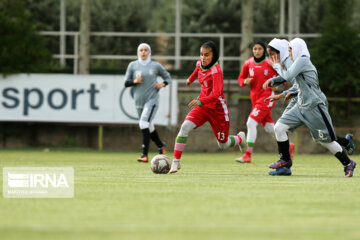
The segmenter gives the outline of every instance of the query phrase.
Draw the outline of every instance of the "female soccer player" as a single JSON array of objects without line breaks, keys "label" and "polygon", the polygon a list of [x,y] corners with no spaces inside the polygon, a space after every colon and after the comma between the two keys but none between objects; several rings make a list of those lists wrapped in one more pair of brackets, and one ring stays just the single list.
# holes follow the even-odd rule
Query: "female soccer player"
[{"label": "female soccer player", "polygon": [[198,78],[201,85],[201,91],[200,95],[196,100],[192,100],[187,106],[192,109],[187,115],[183,123],[175,141],[174,152],[174,159],[169,173],[175,173],[181,168],[180,163],[181,156],[186,146],[188,136],[190,131],[198,127],[202,126],[205,122],[209,122],[217,141],[219,148],[223,149],[241,144],[244,145],[245,133],[241,132],[234,136],[228,136],[229,132],[230,118],[228,108],[224,98],[223,87],[223,76],[222,71],[217,61],[219,57],[218,50],[215,43],[211,41],[203,44],[200,49],[200,60],[197,62],[195,70],[187,80],[186,84],[189,86]]},{"label": "female soccer player", "polygon": [[[275,139],[274,127],[274,123],[271,112],[275,105],[274,101],[266,102],[263,100],[274,94],[271,88],[263,89],[262,86],[266,80],[273,77],[278,74],[276,72],[269,63],[269,60],[266,56],[266,50],[265,43],[261,41],[256,41],[252,49],[253,53],[253,57],[249,58],[244,64],[240,74],[238,78],[238,82],[241,87],[250,86],[250,94],[252,106],[252,110],[247,121],[247,142],[248,148],[242,157],[236,159],[236,161],[243,163],[251,163],[251,157],[257,136],[257,126],[259,123],[263,126],[265,131],[272,135]],[[293,150],[293,143],[291,147]]]},{"label": "female soccer player", "polygon": [[[267,51],[270,57],[274,56],[275,55],[280,58],[280,63],[285,70],[289,69],[293,62],[289,54],[288,47],[289,43],[287,40],[283,39],[282,40],[275,38],[269,43],[267,47]],[[292,87],[289,89],[282,92],[281,94],[275,95],[272,98],[272,100],[277,100],[281,98],[285,98],[285,100],[291,99],[289,103],[284,111],[285,112],[292,108],[296,103],[297,101],[297,90],[298,92],[297,85],[295,79],[290,80],[291,84],[292,82]],[[284,79],[279,76],[277,76],[270,79],[273,83],[272,87],[273,86],[277,86],[286,82]]]},{"label": "female soccer player", "polygon": [[[310,129],[313,139],[328,149],[344,166],[345,177],[352,177],[357,162],[349,159],[345,152],[336,141],[336,136],[332,124],[331,118],[328,112],[328,106],[326,97],[320,88],[318,79],[317,70],[310,60],[310,54],[307,48],[305,41],[299,38],[295,38],[289,44],[289,53],[293,63],[289,69],[283,69],[280,64],[280,59],[277,54],[270,57],[273,67],[284,80],[289,81],[295,78],[296,83],[299,90],[297,104],[283,114],[274,127],[279,150],[280,160],[268,166],[276,171],[270,171],[269,174],[274,175],[291,175],[291,171],[292,161],[289,152],[289,143],[287,131],[294,129],[302,125],[306,125]],[[264,88],[271,87],[273,81],[267,80],[264,84]]]},{"label": "female soccer player", "polygon": [[[159,149],[159,153],[163,154],[165,150],[165,144],[160,139],[153,123],[151,122],[155,115],[158,107],[159,95],[159,90],[169,84],[171,81],[170,75],[160,63],[151,60],[151,49],[149,45],[145,43],[141,43],[138,47],[137,53],[138,57],[138,60],[132,61],[128,66],[125,77],[125,87],[132,87],[137,111],[140,119],[139,124],[142,134],[142,145],[143,153],[137,160],[140,162],[148,162],[148,155],[150,139],[153,140]],[[158,84],[157,79],[158,75],[162,77],[164,81]]]},{"label": "female soccer player", "polygon": [[[269,43],[267,47],[267,51],[270,57],[276,55],[280,58],[280,63],[285,70],[289,69],[293,62],[290,57],[288,48],[289,42],[283,38],[282,40],[275,38]],[[283,114],[292,108],[297,102],[297,96],[298,92],[297,85],[295,79],[292,79],[291,82],[293,86],[289,89],[284,91],[277,95],[273,95],[267,99],[277,100],[283,98],[286,102],[286,100],[291,99],[285,110]],[[345,137],[339,137],[338,135],[336,141],[344,148],[348,155],[352,155],[354,151],[355,147],[352,136],[349,132]],[[286,82],[284,79],[279,76],[277,76],[270,79],[273,85],[271,86],[277,86]]]}]

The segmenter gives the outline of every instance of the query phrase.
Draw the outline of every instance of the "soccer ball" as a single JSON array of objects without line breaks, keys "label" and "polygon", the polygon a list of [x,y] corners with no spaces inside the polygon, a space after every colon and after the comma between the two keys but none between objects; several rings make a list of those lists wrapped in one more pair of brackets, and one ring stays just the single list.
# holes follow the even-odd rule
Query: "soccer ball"
[{"label": "soccer ball", "polygon": [[156,174],[167,174],[170,170],[171,163],[170,159],[165,155],[163,154],[159,154],[155,156],[154,156],[151,161],[151,170]]}]

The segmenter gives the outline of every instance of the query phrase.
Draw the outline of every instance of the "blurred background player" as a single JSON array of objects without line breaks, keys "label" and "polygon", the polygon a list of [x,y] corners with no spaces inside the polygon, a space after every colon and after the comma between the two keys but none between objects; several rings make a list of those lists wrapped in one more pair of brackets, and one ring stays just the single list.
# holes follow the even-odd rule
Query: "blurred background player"
[{"label": "blurred background player", "polygon": [[169,173],[175,173],[181,168],[180,163],[181,156],[185,148],[189,132],[194,129],[201,126],[206,122],[209,122],[217,141],[219,148],[223,149],[241,144],[243,147],[245,142],[245,132],[240,132],[234,136],[229,136],[230,117],[227,105],[225,101],[223,90],[223,76],[222,71],[218,63],[219,55],[217,47],[215,43],[211,41],[203,44],[200,49],[200,60],[197,61],[195,70],[187,80],[186,84],[189,86],[198,78],[201,85],[201,91],[200,96],[195,100],[193,100],[187,105],[192,109],[187,115],[176,138],[174,149],[174,159]]},{"label": "blurred background player", "polygon": [[[140,119],[139,122],[139,126],[142,133],[142,147],[143,151],[141,156],[137,160],[141,162],[148,162],[148,155],[150,139],[157,145],[160,154],[164,154],[165,148],[165,144],[160,139],[153,123],[152,122],[158,108],[159,103],[159,90],[169,84],[171,80],[169,72],[159,63],[151,60],[151,49],[149,45],[145,43],[141,43],[137,50],[138,60],[132,61],[128,66],[125,77],[125,87],[132,87],[131,92],[134,97],[137,111]],[[163,82],[158,84],[157,80],[158,75],[163,78]]]},{"label": "blurred background player", "polygon": [[[273,67],[284,80],[289,81],[295,78],[299,90],[297,104],[283,114],[274,127],[279,150],[280,160],[270,165],[269,167],[277,170],[268,172],[271,175],[292,175],[291,171],[292,161],[289,152],[289,142],[287,132],[291,129],[295,129],[301,125],[305,125],[310,129],[313,139],[325,147],[341,162],[344,167],[345,177],[352,177],[357,162],[349,159],[345,152],[341,147],[339,143],[335,141],[336,137],[332,124],[331,118],[328,112],[328,103],[326,97],[320,89],[316,67],[311,63],[310,54],[307,48],[305,41],[299,38],[295,38],[289,44],[289,55],[294,62],[288,70],[283,69],[280,63],[280,58],[276,55],[271,56],[271,60]],[[272,82],[269,79],[264,85],[264,87],[270,87]]]},{"label": "blurred background player", "polygon": [[[289,69],[293,62],[290,57],[288,48],[289,44],[288,40],[275,38],[267,45],[267,51],[270,57],[276,55],[280,59],[280,63],[285,70]],[[271,100],[276,100],[284,98],[284,101],[291,99],[283,113],[284,114],[289,110],[297,103],[297,99],[298,89],[295,79],[289,81],[292,83],[292,87],[290,89],[286,90],[279,94],[271,96]],[[339,137],[338,135],[336,140],[344,149],[349,155],[352,155],[355,149],[355,147],[352,136],[349,132],[345,137]],[[278,86],[286,82],[284,79],[279,76],[277,76],[270,79],[272,83],[272,87]]]},{"label": "blurred background player", "polygon": [[[264,100],[268,97],[274,94],[271,88],[263,89],[263,85],[265,81],[277,75],[277,73],[269,63],[269,60],[266,56],[266,50],[265,43],[261,41],[256,41],[252,48],[253,56],[246,61],[243,66],[240,74],[238,78],[238,82],[241,87],[250,86],[250,95],[252,106],[252,110],[247,121],[247,142],[248,148],[242,157],[236,159],[236,161],[243,163],[250,163],[257,136],[257,126],[259,123],[263,126],[265,131],[275,138],[274,127],[274,123],[271,112],[275,105],[275,102],[265,102]],[[290,151],[292,154],[294,145],[292,143]]]}]

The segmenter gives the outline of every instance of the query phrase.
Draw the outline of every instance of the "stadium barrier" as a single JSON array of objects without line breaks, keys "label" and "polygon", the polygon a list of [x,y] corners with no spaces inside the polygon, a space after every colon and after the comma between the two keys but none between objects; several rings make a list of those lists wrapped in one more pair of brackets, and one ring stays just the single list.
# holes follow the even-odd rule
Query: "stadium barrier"
[{"label": "stadium barrier", "polygon": [[[42,88],[40,82],[32,85],[28,79],[19,85],[6,85],[7,79],[2,79],[0,83],[5,84],[1,86],[2,90],[0,94],[0,115],[3,119],[0,124],[0,148],[48,147],[82,147],[111,150],[133,150],[141,148],[141,137],[136,119],[132,123],[81,121],[61,121],[55,122],[54,119],[47,120],[41,115],[51,113],[49,117],[53,118],[57,110],[71,115],[72,101],[75,99],[71,96],[72,90],[85,91],[77,97],[76,108],[80,108],[79,104],[83,104],[88,109],[100,107],[99,96],[95,91],[101,89],[101,83],[105,78],[95,82],[96,84],[92,90],[90,81],[82,87],[76,87],[64,88],[63,80],[59,79],[52,83],[47,77],[43,80],[48,83],[48,88]],[[157,125],[157,129],[160,135],[167,143],[170,153],[173,146],[174,140],[182,122],[189,110],[187,103],[197,97],[200,91],[200,85],[195,82],[191,88],[185,86],[185,79],[175,79],[169,87],[177,86],[177,96],[173,103],[177,102],[178,110],[176,110],[176,124]],[[240,130],[246,130],[246,121],[251,109],[249,94],[249,88],[239,88],[236,80],[225,80],[224,89],[230,112],[231,123],[230,128],[230,134],[236,133]],[[219,151],[209,124],[205,124],[204,126],[195,130],[190,136],[187,151],[208,152]],[[327,151],[313,142],[307,128],[301,127],[295,133],[290,135],[291,140],[295,142],[298,153],[320,153]],[[276,148],[276,142],[259,126],[256,152],[274,152]],[[359,121],[352,117],[354,123],[345,125],[335,125],[336,133],[343,136],[348,132],[353,133],[356,137],[360,132],[358,126]],[[280,117],[287,104],[279,100],[272,112],[275,121]],[[15,107],[12,116],[20,115],[23,120],[10,120],[9,113],[1,110],[8,110],[4,105],[8,107]],[[65,93],[67,100],[64,109],[52,110],[51,106],[59,108],[63,105]],[[44,119],[30,119],[38,110],[42,110],[37,116]],[[329,98],[331,107],[333,102],[337,103],[345,100]],[[96,95],[91,108],[91,94]],[[43,97],[41,107],[38,100],[42,93]],[[334,115],[333,120],[337,121],[338,115]],[[134,109],[134,102],[128,104]],[[26,95],[28,100],[23,100]],[[77,76],[73,80],[82,76]],[[58,89],[63,89],[64,93]],[[117,95],[117,99],[121,96]]]},{"label": "stadium barrier", "polygon": [[[5,78],[0,77],[0,88],[2,89],[0,111],[0,121],[52,122],[102,123],[117,124],[138,124],[138,117],[133,97],[131,93],[131,88],[125,88],[124,85],[125,80],[123,75],[83,75],[61,74],[21,74],[17,75],[12,75]],[[168,87],[161,90],[159,96],[159,106],[158,111],[154,119],[155,124],[164,126],[177,124],[177,113],[178,109],[177,96],[177,82],[175,82]]]}]

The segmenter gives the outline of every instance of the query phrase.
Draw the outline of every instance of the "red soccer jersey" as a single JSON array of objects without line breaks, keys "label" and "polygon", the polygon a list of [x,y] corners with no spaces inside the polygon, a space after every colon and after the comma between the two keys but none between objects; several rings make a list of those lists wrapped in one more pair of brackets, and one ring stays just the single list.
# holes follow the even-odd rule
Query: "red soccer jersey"
[{"label": "red soccer jersey", "polygon": [[198,98],[201,102],[202,106],[213,109],[222,108],[226,105],[224,98],[223,87],[223,74],[219,64],[214,65],[214,66],[207,70],[203,70],[201,67],[201,61],[199,60],[196,64],[196,68],[189,78],[191,82],[195,81],[197,77],[201,85],[201,92]]},{"label": "red soccer jersey", "polygon": [[[268,102],[264,102],[265,98],[269,97],[273,93],[271,88],[263,89],[263,83],[267,80],[277,75],[277,73],[270,64],[270,60],[267,58],[260,63],[256,63],[252,57],[245,62],[238,78],[238,82],[241,87],[245,87],[244,80],[249,77],[253,78],[250,84],[250,95],[253,108],[256,105],[266,106],[270,107]],[[271,107],[275,107],[275,101],[274,103]]]}]

